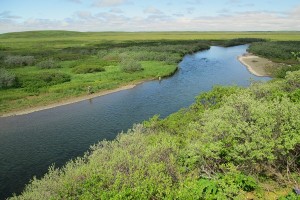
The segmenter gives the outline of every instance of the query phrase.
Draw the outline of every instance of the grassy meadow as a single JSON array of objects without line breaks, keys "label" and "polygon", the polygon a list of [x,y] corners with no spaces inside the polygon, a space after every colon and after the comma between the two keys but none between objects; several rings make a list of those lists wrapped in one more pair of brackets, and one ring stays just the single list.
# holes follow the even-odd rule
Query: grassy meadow
[{"label": "grassy meadow", "polygon": [[[208,49],[210,45],[219,45],[228,46],[256,41],[255,37],[271,41],[300,40],[299,32],[145,32],[130,33],[126,32],[105,32],[101,33],[93,32],[47,31],[34,31],[32,32],[9,33],[0,35],[0,65],[2,69],[0,85],[0,114],[63,101],[71,98],[116,88],[124,85],[171,75],[177,70],[177,65],[184,55],[190,53],[201,50]],[[254,38],[251,40],[236,40],[236,38]]]}]

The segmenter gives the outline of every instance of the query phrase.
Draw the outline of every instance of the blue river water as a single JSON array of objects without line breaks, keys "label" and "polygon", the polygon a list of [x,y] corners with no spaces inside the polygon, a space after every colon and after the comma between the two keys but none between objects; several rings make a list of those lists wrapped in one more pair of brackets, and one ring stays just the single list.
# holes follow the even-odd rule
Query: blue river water
[{"label": "blue river water", "polygon": [[246,68],[237,60],[237,56],[241,55],[246,52],[248,45],[242,45],[226,48],[213,46],[208,50],[185,56],[179,66],[178,72],[170,78],[142,83],[134,88],[68,105],[62,106],[25,115],[0,118],[0,199],[10,196],[14,193],[20,193],[33,176],[41,177],[54,162],[58,168],[71,159],[81,155],[88,150],[90,145],[94,144],[104,139],[111,140],[115,138],[117,134],[130,128],[134,123],[138,123],[148,119],[156,114],[165,117],[183,107],[187,107],[193,103],[195,98],[199,93],[210,90],[215,85],[230,85],[249,86],[250,80],[265,81],[270,79],[265,77],[257,77],[249,73]]}]

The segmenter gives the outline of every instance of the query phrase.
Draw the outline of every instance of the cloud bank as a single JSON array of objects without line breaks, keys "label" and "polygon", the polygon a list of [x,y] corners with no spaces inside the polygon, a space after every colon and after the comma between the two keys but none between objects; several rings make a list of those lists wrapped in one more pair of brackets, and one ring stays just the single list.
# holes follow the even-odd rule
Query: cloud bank
[{"label": "cloud bank", "polygon": [[[153,6],[144,7],[141,15],[126,15],[121,8],[116,6],[133,3],[126,0],[97,0],[92,3],[98,7],[108,7],[106,11],[96,12],[92,12],[88,10],[75,11],[72,16],[62,19],[50,19],[34,18],[24,19],[17,16],[8,11],[4,11],[0,13],[0,33],[31,30],[64,30],[87,31],[283,31],[300,30],[300,6],[294,8],[289,11],[285,12],[257,11],[233,12],[228,9],[220,9],[215,16],[201,15],[201,13],[190,16],[186,13],[195,13],[193,7],[186,8],[185,13],[186,14],[177,12],[167,14],[163,11]],[[81,0],[69,0],[80,4]],[[232,2],[239,1],[237,0],[229,0]],[[191,1],[200,3],[203,1]]]}]

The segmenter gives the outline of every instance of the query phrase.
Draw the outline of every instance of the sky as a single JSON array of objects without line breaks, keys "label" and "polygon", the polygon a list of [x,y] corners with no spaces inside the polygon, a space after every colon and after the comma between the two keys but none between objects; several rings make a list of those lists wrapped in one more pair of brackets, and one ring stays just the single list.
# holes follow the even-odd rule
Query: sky
[{"label": "sky", "polygon": [[84,31],[188,31],[300,31],[300,0],[188,0],[92,0],[0,0],[0,33],[25,31],[40,30],[61,30]]}]

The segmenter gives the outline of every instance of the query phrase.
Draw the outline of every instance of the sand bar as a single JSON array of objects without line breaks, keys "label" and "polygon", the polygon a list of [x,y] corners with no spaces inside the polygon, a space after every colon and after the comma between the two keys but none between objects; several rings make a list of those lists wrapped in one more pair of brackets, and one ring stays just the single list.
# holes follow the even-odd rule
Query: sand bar
[{"label": "sand bar", "polygon": [[242,64],[246,66],[250,73],[254,74],[254,75],[262,77],[271,75],[267,70],[267,68],[273,66],[274,64],[273,62],[267,59],[248,53],[247,53],[240,56],[239,55],[238,59]]}]

